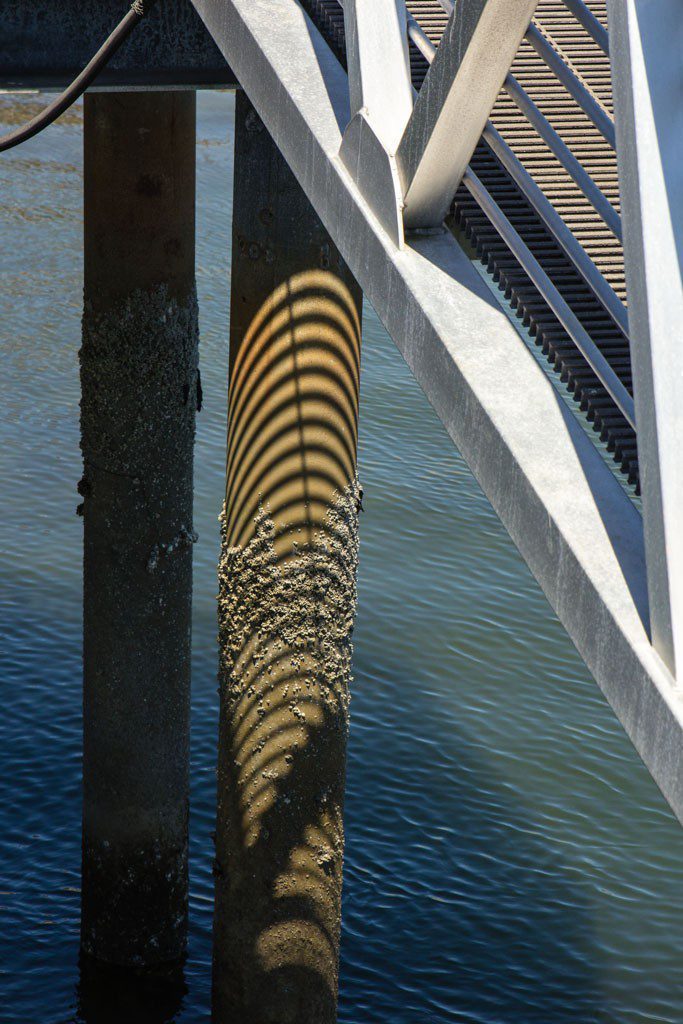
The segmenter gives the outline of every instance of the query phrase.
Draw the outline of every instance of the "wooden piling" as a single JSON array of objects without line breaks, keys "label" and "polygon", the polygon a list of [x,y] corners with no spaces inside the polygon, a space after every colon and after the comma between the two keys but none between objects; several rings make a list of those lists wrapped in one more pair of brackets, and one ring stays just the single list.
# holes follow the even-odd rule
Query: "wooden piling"
[{"label": "wooden piling", "polygon": [[195,96],[189,92],[136,92],[86,95],[84,116],[85,260],[83,335],[81,354],[83,478],[79,486],[84,520],[84,703],[82,947],[85,953],[110,963],[141,966],[177,960],[185,950],[188,890],[187,858],[191,609],[193,444],[199,394],[197,312],[194,279],[195,172]]},{"label": "wooden piling", "polygon": [[331,1024],[336,1018],[343,845],[343,810],[352,631],[355,611],[360,491],[355,477],[360,356],[361,295],[356,282],[245,94],[237,93],[236,108],[228,448],[219,603],[221,698],[219,748],[213,998],[213,1024]]}]

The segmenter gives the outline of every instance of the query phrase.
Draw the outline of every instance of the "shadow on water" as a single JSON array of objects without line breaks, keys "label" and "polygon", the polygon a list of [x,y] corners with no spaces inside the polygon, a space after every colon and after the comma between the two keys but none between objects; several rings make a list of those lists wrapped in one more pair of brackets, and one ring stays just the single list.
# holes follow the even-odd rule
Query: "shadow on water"
[{"label": "shadow on water", "polygon": [[[351,722],[351,757],[368,765],[359,788],[357,774],[347,794],[347,858],[354,877],[346,879],[340,986],[340,1020],[356,1024],[360,1009],[350,996],[354,986],[350,977],[361,972],[372,995],[362,1008],[373,1021],[391,1013],[394,1024],[436,1020],[480,1024],[586,1024],[612,1019],[595,965],[601,961],[586,885],[544,835],[544,814],[553,809],[539,807],[537,815],[516,798],[516,786],[487,763],[485,746],[455,723],[435,692],[430,707],[429,683],[417,665],[379,658],[369,663],[363,658],[355,664],[355,688],[416,695],[409,722],[401,711],[376,721]],[[402,776],[400,801],[393,791],[396,773]],[[412,784],[406,784],[406,763],[411,765]],[[504,702],[490,714],[505,714]]]}]

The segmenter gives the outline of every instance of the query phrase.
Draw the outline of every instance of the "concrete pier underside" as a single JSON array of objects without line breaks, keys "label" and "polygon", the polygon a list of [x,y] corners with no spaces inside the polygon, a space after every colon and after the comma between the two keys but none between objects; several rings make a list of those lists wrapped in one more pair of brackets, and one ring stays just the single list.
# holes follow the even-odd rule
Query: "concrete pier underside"
[{"label": "concrete pier underside", "polygon": [[[126,11],[128,5],[120,0],[57,0],[0,0],[0,89],[61,89],[73,80],[100,47]],[[96,79],[95,89],[186,87],[235,87],[237,82],[216,45],[204,28],[190,0],[164,0],[155,6]]]}]

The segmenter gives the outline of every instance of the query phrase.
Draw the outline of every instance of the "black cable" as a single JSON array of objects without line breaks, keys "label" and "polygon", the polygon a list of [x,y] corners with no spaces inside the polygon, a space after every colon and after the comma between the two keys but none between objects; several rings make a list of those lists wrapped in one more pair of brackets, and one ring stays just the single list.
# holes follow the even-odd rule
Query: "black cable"
[{"label": "black cable", "polygon": [[149,11],[155,0],[134,0],[130,9],[85,68],[66,90],[29,122],[6,135],[0,137],[0,152],[8,150],[33,137],[51,124],[79,98],[124,42],[135,27]]}]

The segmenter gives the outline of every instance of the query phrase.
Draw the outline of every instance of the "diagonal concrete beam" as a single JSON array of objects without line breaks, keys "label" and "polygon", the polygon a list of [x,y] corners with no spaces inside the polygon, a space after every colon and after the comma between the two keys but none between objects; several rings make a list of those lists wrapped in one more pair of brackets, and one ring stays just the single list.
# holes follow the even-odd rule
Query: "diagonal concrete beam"
[{"label": "diagonal concrete beam", "polygon": [[407,18],[404,0],[343,0],[351,117],[363,111],[376,136],[389,153],[394,154],[413,109],[413,93],[410,72],[407,37]]},{"label": "diagonal concrete beam", "polygon": [[340,151],[340,158],[370,203],[376,215],[399,248],[403,245],[402,192],[394,154],[413,110],[413,89],[410,74],[407,34],[407,15],[404,0],[343,0],[351,120],[344,134]]},{"label": "diagonal concrete beam", "polygon": [[[196,7],[354,274],[540,585],[659,787],[683,822],[683,693],[649,642],[642,519],[630,499],[450,233],[425,236],[399,251],[375,216],[339,157],[340,137],[349,119],[347,76],[313,24],[294,0],[193,0]],[[501,694],[501,716],[505,713],[505,694]]]},{"label": "diagonal concrete beam", "polygon": [[426,228],[440,225],[445,217],[539,0],[457,0],[438,49],[415,103],[414,109],[396,154],[404,202],[404,224],[406,228]]},{"label": "diagonal concrete beam", "polygon": [[683,434],[683,371],[681,367],[683,308],[683,38],[683,3],[679,0],[658,0],[657,4],[641,0],[611,0],[608,4],[617,143],[634,388],[653,645],[681,683],[683,679]]}]

